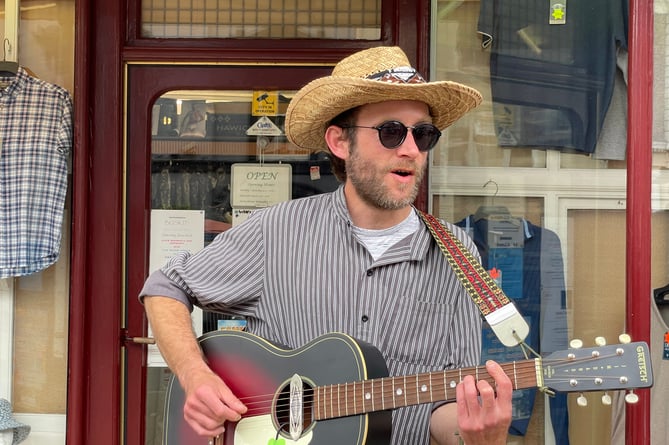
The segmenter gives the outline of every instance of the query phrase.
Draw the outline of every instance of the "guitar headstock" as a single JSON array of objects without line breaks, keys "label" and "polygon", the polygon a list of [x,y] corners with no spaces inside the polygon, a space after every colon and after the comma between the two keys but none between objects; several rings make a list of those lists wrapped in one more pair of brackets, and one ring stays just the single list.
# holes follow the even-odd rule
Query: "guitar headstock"
[{"label": "guitar headstock", "polygon": [[647,344],[643,342],[635,342],[624,344],[605,345],[598,341],[598,346],[586,348],[571,349],[553,353],[541,360],[542,366],[543,383],[546,388],[558,392],[579,392],[619,390],[625,390],[650,387],[653,383],[652,369],[649,349]]}]

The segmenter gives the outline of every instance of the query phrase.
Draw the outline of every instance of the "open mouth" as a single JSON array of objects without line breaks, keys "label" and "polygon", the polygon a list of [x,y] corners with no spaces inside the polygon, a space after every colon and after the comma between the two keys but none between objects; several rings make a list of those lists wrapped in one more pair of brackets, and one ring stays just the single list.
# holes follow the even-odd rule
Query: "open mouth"
[{"label": "open mouth", "polygon": [[413,173],[411,171],[407,170],[393,170],[392,173],[399,176],[406,177],[411,176]]}]

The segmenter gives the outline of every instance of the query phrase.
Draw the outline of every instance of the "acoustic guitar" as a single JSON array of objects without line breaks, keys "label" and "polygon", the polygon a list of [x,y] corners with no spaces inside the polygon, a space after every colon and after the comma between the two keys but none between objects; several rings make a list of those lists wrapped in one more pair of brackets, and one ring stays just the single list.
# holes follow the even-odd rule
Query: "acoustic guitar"
[{"label": "acoustic guitar", "polygon": [[[298,349],[286,349],[245,331],[213,331],[202,336],[199,341],[208,363],[248,408],[248,412],[239,422],[226,424],[225,434],[216,438],[199,437],[183,419],[184,393],[174,375],[170,380],[166,396],[163,445],[265,445],[269,444],[314,445],[385,445],[389,443],[391,430],[391,410],[412,405],[455,400],[455,387],[467,374],[493,383],[484,366],[444,370],[413,375],[389,377],[385,362],[380,352],[372,346],[340,333],[333,333],[318,338]],[[653,380],[648,346],[642,342],[567,350],[546,356],[500,364],[516,389],[537,388],[554,392],[579,392],[621,390],[650,387]]]}]

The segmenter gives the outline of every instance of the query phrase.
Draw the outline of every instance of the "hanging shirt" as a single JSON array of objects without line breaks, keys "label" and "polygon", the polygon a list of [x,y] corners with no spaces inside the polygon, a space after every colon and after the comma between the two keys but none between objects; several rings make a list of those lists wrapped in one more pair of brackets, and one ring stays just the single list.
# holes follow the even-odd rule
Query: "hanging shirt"
[{"label": "hanging shirt", "polygon": [[594,151],[599,133],[611,99],[616,71],[616,49],[627,47],[627,2],[623,0],[555,1],[517,0],[501,1],[482,0],[477,31],[483,35],[483,47],[491,47],[490,74],[494,116],[499,144],[503,146],[565,148],[587,153]]},{"label": "hanging shirt", "polygon": [[0,108],[0,278],[28,275],[39,271],[53,264],[59,257],[64,207],[67,190],[68,159],[72,146],[72,98],[65,89],[30,76],[20,67],[14,76],[0,76]]}]

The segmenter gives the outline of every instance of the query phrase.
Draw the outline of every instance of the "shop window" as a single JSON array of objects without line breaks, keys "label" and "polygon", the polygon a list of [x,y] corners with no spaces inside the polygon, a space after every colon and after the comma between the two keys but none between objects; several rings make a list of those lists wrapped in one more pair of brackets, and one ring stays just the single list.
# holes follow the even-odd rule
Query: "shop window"
[{"label": "shop window", "polygon": [[[0,281],[0,397],[10,400],[17,421],[31,426],[30,440],[34,443],[65,443],[65,432],[67,403],[69,302],[70,282],[70,211],[72,146],[62,164],[54,171],[59,176],[58,188],[55,180],[50,183],[54,197],[66,192],[64,207],[54,206],[54,215],[62,209],[62,224],[55,229],[62,228],[57,248],[59,253],[53,255],[54,262],[43,267],[11,273]],[[74,88],[74,0],[23,0],[19,2],[0,2],[1,21],[0,26],[4,40],[4,59],[18,62],[28,76],[43,82],[61,87],[73,95]],[[9,150],[4,146],[3,165],[18,165],[7,161],[18,153]],[[34,208],[20,210],[35,212],[45,208],[36,204]],[[4,176],[18,178],[14,171],[3,171]],[[10,11],[18,11],[18,23],[13,21]],[[3,212],[12,212],[7,210],[7,202],[3,200]],[[53,100],[49,99],[48,107],[53,106]],[[41,149],[40,154],[44,156],[48,152]],[[8,195],[5,188],[2,200]]]},{"label": "shop window", "polygon": [[191,0],[187,1],[167,0],[143,0],[141,8],[141,35],[146,38],[227,38],[256,39],[323,39],[378,40],[381,35],[381,0],[329,0],[315,1],[303,0],[259,0],[251,1],[229,0]]},{"label": "shop window", "polygon": [[[614,344],[625,329],[625,242],[627,102],[626,69],[626,31],[627,9],[625,1],[570,2],[565,12],[563,2],[470,0],[460,1],[435,0],[432,41],[431,79],[457,81],[478,89],[484,97],[481,105],[447,130],[431,158],[429,202],[433,213],[462,227],[474,238],[486,268],[500,272],[502,287],[528,320],[531,328],[527,341],[541,356],[569,348],[569,340],[578,338],[591,347],[599,335]],[[562,394],[550,399],[539,392],[532,395],[514,394],[514,417],[508,444],[573,443],[610,444],[613,410],[600,402],[601,395],[586,395],[588,407],[578,406],[578,394]],[[483,357],[516,360],[518,351],[496,348],[494,341],[483,343]]]}]

